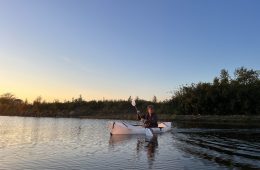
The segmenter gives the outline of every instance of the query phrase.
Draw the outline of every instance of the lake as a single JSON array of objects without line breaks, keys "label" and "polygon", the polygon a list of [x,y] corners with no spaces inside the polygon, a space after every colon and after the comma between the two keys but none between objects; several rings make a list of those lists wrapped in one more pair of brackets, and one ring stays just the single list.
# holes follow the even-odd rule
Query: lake
[{"label": "lake", "polygon": [[103,169],[109,169],[113,170],[118,169],[208,169],[260,169],[260,129],[241,129],[199,128],[180,126],[175,127],[171,132],[159,135],[151,140],[146,140],[144,135],[138,136],[118,135],[110,136],[109,132],[107,128],[109,120],[84,119],[64,118],[40,118],[18,117],[6,117],[0,116],[0,169]]}]

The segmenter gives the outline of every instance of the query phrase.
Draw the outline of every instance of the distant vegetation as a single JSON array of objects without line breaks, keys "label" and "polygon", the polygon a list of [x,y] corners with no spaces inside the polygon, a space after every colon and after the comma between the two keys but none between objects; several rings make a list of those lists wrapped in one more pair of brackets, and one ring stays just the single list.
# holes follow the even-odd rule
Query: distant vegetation
[{"label": "distant vegetation", "polygon": [[[96,101],[94,100],[90,101],[86,101],[80,96],[77,98],[70,101],[61,102],[57,100],[53,102],[45,102],[40,96],[32,102],[34,103],[29,103],[25,101],[18,99],[13,95],[9,93],[5,93],[0,98],[0,115],[19,116],[49,117],[110,117],[115,117],[119,118],[126,115],[131,117],[131,115],[135,117],[137,115],[133,114],[136,112],[131,103],[132,98],[130,96],[128,100],[108,100]],[[140,110],[145,110],[145,107],[149,104],[154,104],[157,108],[157,112],[166,112],[172,109],[168,102],[147,101],[136,98]]]},{"label": "distant vegetation", "polygon": [[179,89],[175,94],[172,100],[174,105],[178,108],[175,109],[181,114],[194,114],[217,115],[253,115],[260,114],[260,83],[259,76],[257,72],[251,69],[249,70],[243,67],[242,67],[235,70],[233,78],[229,75],[228,70],[221,70],[220,76],[215,78],[212,83],[201,83],[184,86]]},{"label": "distant vegetation", "polygon": [[[235,70],[233,78],[229,75],[228,70],[221,70],[220,76],[215,78],[212,83],[201,83],[182,86],[178,91],[174,93],[171,99],[160,102],[158,102],[155,96],[152,101],[148,101],[136,98],[137,104],[141,111],[145,111],[146,106],[149,104],[154,104],[158,113],[163,113],[170,116],[175,114],[198,115],[239,115],[260,115],[260,82],[258,73],[253,70],[242,67]],[[0,96],[0,115],[17,116],[53,117],[86,117],[119,118],[133,118],[135,111],[129,102],[133,99],[130,96],[128,100],[118,100],[86,101],[80,96],[77,98],[70,101],[61,102],[57,100],[50,102],[45,102],[40,96],[31,103],[17,98],[12,94],[7,93]],[[129,117],[124,117],[124,115],[131,116]]]}]

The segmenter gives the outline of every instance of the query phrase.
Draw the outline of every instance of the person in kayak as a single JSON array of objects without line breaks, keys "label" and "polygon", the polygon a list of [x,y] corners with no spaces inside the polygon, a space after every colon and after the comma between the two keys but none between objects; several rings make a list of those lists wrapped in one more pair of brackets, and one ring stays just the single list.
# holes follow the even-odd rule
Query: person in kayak
[{"label": "person in kayak", "polygon": [[158,127],[158,122],[157,124],[158,119],[157,114],[155,112],[154,106],[152,105],[148,105],[147,108],[147,113],[145,114],[140,114],[140,112],[139,110],[137,116],[138,120],[143,120],[144,124],[145,127],[148,128]]}]

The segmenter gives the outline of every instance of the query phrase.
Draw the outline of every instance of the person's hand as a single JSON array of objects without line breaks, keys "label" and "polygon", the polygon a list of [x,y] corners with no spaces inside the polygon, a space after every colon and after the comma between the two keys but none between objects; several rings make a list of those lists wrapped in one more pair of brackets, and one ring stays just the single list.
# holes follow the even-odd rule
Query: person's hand
[{"label": "person's hand", "polygon": [[144,123],[145,127],[149,127],[150,125],[150,121],[146,120]]}]

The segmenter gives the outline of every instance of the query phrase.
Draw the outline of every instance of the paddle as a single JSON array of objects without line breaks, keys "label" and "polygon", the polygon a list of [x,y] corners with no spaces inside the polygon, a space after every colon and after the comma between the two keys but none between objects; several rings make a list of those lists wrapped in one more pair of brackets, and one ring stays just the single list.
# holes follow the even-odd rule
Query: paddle
[{"label": "paddle", "polygon": [[135,107],[137,114],[139,115],[140,112],[137,108],[135,100],[132,100],[131,103],[133,107]]},{"label": "paddle", "polygon": [[137,113],[138,115],[139,110],[137,109],[135,100],[131,100],[133,101],[131,103],[133,107],[135,107]]}]

